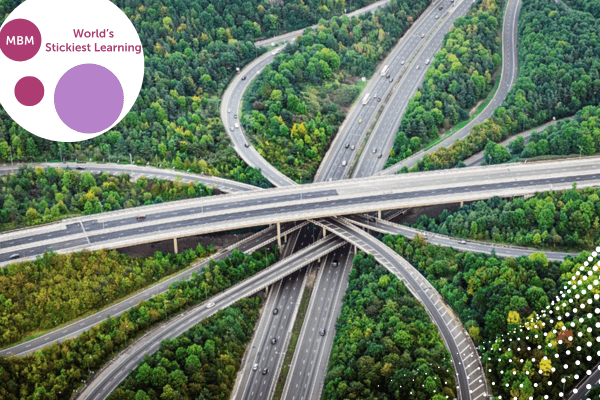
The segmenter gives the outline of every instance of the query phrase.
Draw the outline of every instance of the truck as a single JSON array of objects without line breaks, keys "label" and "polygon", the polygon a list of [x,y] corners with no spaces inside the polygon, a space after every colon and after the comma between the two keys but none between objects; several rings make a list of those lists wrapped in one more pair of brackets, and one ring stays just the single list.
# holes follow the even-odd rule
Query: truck
[{"label": "truck", "polygon": [[277,48],[279,49],[274,50],[272,53],[273,56],[277,55],[280,51],[281,53],[282,48]]},{"label": "truck", "polygon": [[370,93],[366,93],[364,97],[363,98],[362,104],[365,105],[367,105],[370,99]]},{"label": "truck", "polygon": [[389,66],[387,65],[385,65],[381,71],[381,76],[386,76],[388,74],[389,70]]}]

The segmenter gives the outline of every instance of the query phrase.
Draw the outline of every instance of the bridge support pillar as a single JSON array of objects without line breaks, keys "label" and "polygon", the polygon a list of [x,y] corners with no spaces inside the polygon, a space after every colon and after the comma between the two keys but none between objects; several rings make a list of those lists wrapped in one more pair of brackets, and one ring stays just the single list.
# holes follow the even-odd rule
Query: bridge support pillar
[{"label": "bridge support pillar", "polygon": [[280,223],[277,223],[277,238],[278,246],[281,247],[281,228]]},{"label": "bridge support pillar", "polygon": [[464,201],[461,201],[460,203],[460,207],[463,207],[464,205]]},{"label": "bridge support pillar", "polygon": [[357,252],[357,248],[355,244],[354,246],[354,252],[356,255]]},{"label": "bridge support pillar", "polygon": [[174,252],[174,254],[178,254],[178,247],[177,238],[173,238]]},{"label": "bridge support pillar", "polygon": [[326,229],[327,228],[323,227],[323,237],[327,236],[326,235]]},{"label": "bridge support pillar", "polygon": [[381,210],[379,210],[377,211],[378,215],[378,218],[381,219],[381,214],[382,214]]}]

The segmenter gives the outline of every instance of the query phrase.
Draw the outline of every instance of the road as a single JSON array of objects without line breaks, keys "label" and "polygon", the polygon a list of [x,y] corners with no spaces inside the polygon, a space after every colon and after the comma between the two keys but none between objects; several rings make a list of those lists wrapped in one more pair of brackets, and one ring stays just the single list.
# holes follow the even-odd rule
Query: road
[{"label": "road", "polygon": [[593,387],[600,386],[600,363],[592,369],[592,373],[584,378],[578,386],[573,390],[568,398],[570,400],[594,400],[589,398],[587,395]]},{"label": "road", "polygon": [[491,254],[493,252],[499,257],[513,257],[528,256],[533,253],[538,252],[543,252],[550,261],[562,261],[568,256],[576,257],[579,253],[556,252],[538,249],[504,245],[495,243],[489,243],[450,237],[445,235],[423,231],[417,229],[372,217],[366,217],[362,215],[355,215],[346,217],[351,223],[380,233],[396,235],[402,235],[412,239],[418,234],[424,237],[429,244],[438,245],[445,247],[451,247],[464,252]]},{"label": "road", "polygon": [[[44,163],[26,164],[35,167],[41,167],[45,169],[49,167],[66,169],[68,167],[72,169],[77,169],[81,172],[87,171],[97,173],[107,172],[112,175],[117,175],[123,173],[129,173],[132,179],[136,180],[141,176],[152,179],[153,178],[168,180],[173,180],[180,176],[183,183],[194,182],[199,182],[209,187],[214,187],[225,193],[233,193],[243,191],[257,190],[257,187],[239,182],[235,181],[211,176],[164,169],[154,167],[105,163],[85,163],[66,162],[62,163]],[[22,164],[16,164],[12,166],[0,166],[0,175],[6,175],[18,170]]]},{"label": "road", "polygon": [[[313,266],[309,265],[273,285],[258,322],[256,331],[246,352],[231,399],[257,399],[270,398],[277,381],[284,356],[288,346],[291,333],[307,279],[307,270]],[[314,239],[314,225],[309,225],[291,235],[282,255],[286,258],[313,243]],[[263,376],[262,372],[264,368],[268,368],[268,373]],[[271,338],[276,338],[277,343],[271,344]],[[257,365],[257,371],[253,370],[253,365]],[[275,309],[279,311],[274,315]]]},{"label": "road", "polygon": [[[162,324],[154,328],[118,354],[104,368],[97,372],[79,392],[75,398],[80,399],[98,400],[105,399],[143,358],[145,354],[151,354],[157,351],[161,341],[179,336],[204,319],[246,297],[250,296],[267,287],[342,246],[345,242],[334,235],[330,235],[308,247],[272,265],[264,270],[220,293],[201,304],[192,308]],[[214,303],[215,307],[209,308],[205,307],[210,302]]]},{"label": "road", "polygon": [[386,245],[361,229],[352,225],[349,221],[342,217],[340,218],[328,218],[323,222],[316,222],[347,241],[355,245],[366,253],[374,256],[377,261],[389,271],[402,280],[414,297],[422,303],[436,325],[451,355],[455,371],[457,375],[457,389],[460,393],[459,399],[484,400],[489,392],[480,358],[472,341],[459,319],[445,302],[443,298],[423,276],[410,264]]},{"label": "road", "polygon": [[[12,346],[0,351],[0,356],[6,356],[10,354],[21,356],[34,352],[55,342],[60,342],[75,337],[81,333],[88,330],[110,316],[114,318],[143,301],[166,291],[170,285],[175,282],[189,278],[193,273],[197,273],[208,264],[210,260],[220,261],[229,256],[234,249],[247,253],[253,252],[275,241],[277,232],[274,225],[218,252],[212,256],[196,263],[190,268],[119,302],[87,317],[76,321],[68,325],[18,345]],[[306,223],[285,225],[281,231],[288,235],[306,225]]]},{"label": "road", "polygon": [[[348,176],[353,163],[362,149],[363,141],[381,109],[385,115],[390,113],[395,117],[398,112],[395,108],[397,98],[411,97],[425,72],[425,60],[431,59],[440,46],[443,37],[448,31],[457,17],[464,16],[473,3],[469,0],[457,0],[454,4],[449,0],[435,0],[404,35],[379,67],[362,93],[361,97],[349,112],[324,158],[315,176],[315,181],[326,181]],[[376,153],[372,153],[372,146],[367,146],[362,152],[362,157],[368,154],[369,159],[379,160],[380,148]],[[389,74],[393,81],[385,76],[381,76],[381,71],[386,64],[389,68]],[[362,100],[367,93],[372,96],[367,105],[363,105]],[[358,168],[366,171],[362,176],[371,176],[363,167]],[[342,161],[347,161],[347,166],[342,166]],[[353,152],[351,146],[357,147]],[[391,96],[393,101],[387,100]],[[394,130],[392,137],[396,135]]]},{"label": "road", "polygon": [[[318,276],[310,301],[310,305],[304,320],[298,341],[281,398],[287,400],[320,399],[330,353],[335,335],[335,327],[342,304],[342,300],[347,286],[349,273],[352,267],[353,252],[350,245],[347,245],[328,255],[321,265],[321,272]],[[333,266],[335,261],[338,266]],[[323,328],[324,334],[320,335]]]},{"label": "road", "polygon": [[[456,141],[464,138],[469,135],[474,126],[483,122],[492,116],[495,109],[502,105],[508,93],[511,89],[516,81],[518,73],[517,35],[518,25],[518,17],[521,5],[521,0],[509,0],[505,12],[502,33],[502,71],[499,86],[489,103],[475,118],[464,127],[442,141],[428,149],[417,152],[408,158],[378,173],[378,175],[388,175],[395,174],[405,166],[409,168],[413,167],[424,155],[434,152],[442,147],[448,147]],[[393,144],[393,136],[386,148],[387,150],[386,157]]]},{"label": "road", "polygon": [[[591,157],[550,162],[521,163],[457,169],[319,183],[252,191],[171,202],[68,219],[52,224],[0,234],[0,262],[6,262],[13,253],[29,259],[49,249],[64,252],[86,249],[115,248],[179,237],[285,222],[382,210],[485,199],[497,196],[511,197],[532,194],[542,191],[569,189],[575,181],[580,188],[600,186],[600,158]],[[146,219],[140,221],[135,217],[144,214]]]}]

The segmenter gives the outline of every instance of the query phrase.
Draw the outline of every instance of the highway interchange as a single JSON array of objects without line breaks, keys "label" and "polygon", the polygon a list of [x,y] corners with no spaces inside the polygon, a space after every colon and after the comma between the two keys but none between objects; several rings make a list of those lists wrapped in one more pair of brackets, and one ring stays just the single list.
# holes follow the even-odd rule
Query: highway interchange
[{"label": "highway interchange", "polygon": [[[148,220],[133,229],[132,213],[111,213],[68,221],[42,228],[37,233],[30,230],[1,235],[0,261],[17,251],[26,256],[33,256],[48,248],[71,251],[83,248],[107,248],[158,240],[158,236],[168,238],[188,236],[192,230],[201,233],[241,226],[253,226],[282,222],[310,219],[362,249],[376,255],[379,262],[406,282],[413,293],[425,306],[438,326],[452,355],[458,375],[460,398],[475,399],[485,397],[487,390],[476,353],[460,323],[433,288],[424,295],[430,285],[404,260],[385,246],[344,219],[317,219],[324,217],[390,209],[443,202],[459,202],[501,195],[523,195],[542,190],[568,188],[576,180],[579,187],[598,186],[600,179],[599,160],[588,160],[583,173],[581,166],[565,163],[544,175],[539,171],[550,169],[538,166],[511,166],[512,170],[472,169],[468,174],[455,176],[428,174],[420,174],[409,182],[358,180],[350,184],[333,182],[348,176],[348,170],[339,167],[345,155],[328,155],[316,180],[326,182],[297,188],[251,191],[252,187],[229,184],[227,180],[210,181],[210,177],[178,173],[185,180],[198,180],[232,194],[214,199],[179,202],[171,207],[147,207],[134,211],[146,213]],[[316,268],[315,260],[323,255],[313,295],[315,299],[328,297],[330,307],[318,307],[319,302],[312,299],[305,320],[313,324],[303,324],[301,337],[292,362],[290,376],[303,376],[301,383],[286,382],[283,398],[305,399],[318,397],[328,358],[333,339],[333,328],[351,265],[351,249],[341,240],[330,235],[309,248],[311,253],[290,251],[294,244],[286,245],[283,261],[244,282],[244,289],[228,290],[212,299],[222,308],[271,284],[271,294],[263,311],[267,323],[276,319],[268,306],[280,301],[293,303],[293,297],[286,297],[290,291],[297,292],[296,305],[301,293],[297,282],[304,282],[305,266]],[[156,349],[160,340],[178,335],[217,310],[197,307],[187,313],[186,322],[179,317],[155,329],[122,353],[92,380],[80,394],[80,398],[104,398],[126,375],[142,354]],[[232,83],[225,94],[221,109],[224,123],[238,153],[250,165],[260,168],[265,176],[276,186],[293,186],[293,182],[270,166],[249,144],[241,129],[230,129],[234,125],[243,93],[251,79],[241,80],[241,76],[255,76],[275,55],[270,51],[246,68]],[[468,11],[468,1],[457,2],[452,13],[445,14],[439,24],[428,26],[427,21],[435,15],[430,8],[413,26],[410,37],[399,44],[409,50],[410,60],[417,62],[431,51],[431,60],[445,32],[459,13]],[[371,162],[359,163],[355,171],[356,175],[368,177],[379,171],[385,160],[372,156]],[[410,90],[395,90],[386,103],[408,101],[419,85],[415,83]],[[455,239],[430,234],[429,241],[460,248]],[[427,68],[421,68],[416,74],[399,72],[399,78],[418,83]],[[255,394],[239,398],[261,398],[274,385],[263,381]],[[491,251],[492,245],[468,243],[463,250],[478,251]],[[392,232],[405,228],[376,219],[373,230],[383,225]],[[292,327],[295,311],[291,312],[286,324],[270,324],[283,332]],[[418,46],[420,40],[409,40],[421,28],[426,29],[425,46]],[[343,125],[329,153],[343,148]],[[375,117],[375,107],[355,107],[346,120],[351,120],[353,113],[370,110]],[[314,337],[315,326],[327,326],[327,335]],[[385,134],[375,130],[369,140],[385,140]],[[386,131],[392,141],[397,128],[391,129],[389,124],[380,131]],[[156,176],[165,179],[172,172],[156,169]],[[146,175],[144,168],[133,167],[132,175]],[[516,255],[527,254],[528,249],[508,249]],[[331,268],[332,257],[342,260],[338,268]],[[279,346],[262,342],[261,348],[271,347],[275,354]],[[264,245],[259,236],[247,247]],[[311,366],[296,370],[300,359],[304,365],[308,359]],[[261,354],[262,359],[280,363],[275,357]],[[347,137],[361,134],[350,126]],[[46,243],[38,246],[25,242],[39,242],[43,235]],[[257,333],[265,333],[268,329],[259,327],[265,318],[261,318]],[[123,170],[122,166],[110,167],[113,174]],[[378,70],[370,84],[377,88]],[[288,239],[300,236],[299,230],[288,234]],[[516,36],[516,10],[515,15],[512,38]],[[308,210],[313,205],[321,206],[320,211]],[[517,0],[510,0],[508,7],[516,7]],[[291,38],[283,39],[271,40],[275,45]],[[338,249],[339,254],[330,257],[325,255]],[[148,233],[160,230],[161,234],[148,237]],[[274,240],[273,225],[267,236]],[[313,340],[317,340],[318,351],[308,352],[315,347]],[[305,335],[307,330],[312,330],[313,335]],[[385,107],[383,115],[393,107]],[[244,366],[242,374],[251,370]],[[364,128],[359,142],[367,132]],[[407,191],[420,186],[421,190]],[[305,240],[300,247],[310,244]],[[495,247],[496,254],[503,250]],[[505,25],[503,36],[508,33]],[[199,216],[190,220],[189,215]],[[378,123],[388,119],[380,118]],[[516,56],[514,72],[516,76]]]}]

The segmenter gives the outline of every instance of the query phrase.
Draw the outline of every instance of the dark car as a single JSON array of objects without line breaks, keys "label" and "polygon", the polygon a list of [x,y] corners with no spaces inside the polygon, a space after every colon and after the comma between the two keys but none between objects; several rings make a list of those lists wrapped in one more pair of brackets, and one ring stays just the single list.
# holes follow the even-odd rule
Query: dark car
[{"label": "dark car", "polygon": [[337,267],[339,265],[339,261],[337,260],[333,260],[332,265],[332,267]]},{"label": "dark car", "polygon": [[20,258],[20,254],[12,254],[9,258],[10,260],[11,258],[11,260]]},{"label": "dark car", "polygon": [[240,79],[243,80],[247,79],[246,78],[246,76],[244,76]]},{"label": "dark car", "polygon": [[346,149],[348,149],[350,145],[349,144],[348,142],[345,146]]},{"label": "dark car", "polygon": [[277,340],[274,336],[271,340],[271,344],[275,345],[277,342]]},{"label": "dark car", "polygon": [[319,333],[322,337],[323,336],[326,334],[326,330],[324,328],[320,330]]},{"label": "dark car", "polygon": [[245,147],[248,148],[251,146],[247,143],[245,143]]},{"label": "dark car", "polygon": [[85,168],[81,166],[76,166],[76,168],[74,169],[79,170],[84,170]]},{"label": "dark car", "polygon": [[268,368],[265,368],[262,370],[262,374],[265,375],[268,373]]},{"label": "dark car", "polygon": [[382,158],[382,153],[380,153],[377,158]]},{"label": "dark car", "polygon": [[273,311],[274,316],[275,315],[278,314],[278,310],[276,307]]},{"label": "dark car", "polygon": [[142,220],[146,218],[146,215],[139,215],[135,218],[138,220]]},{"label": "dark car", "polygon": [[237,119],[238,115],[237,117],[237,114],[234,114],[233,118],[236,119]]}]

